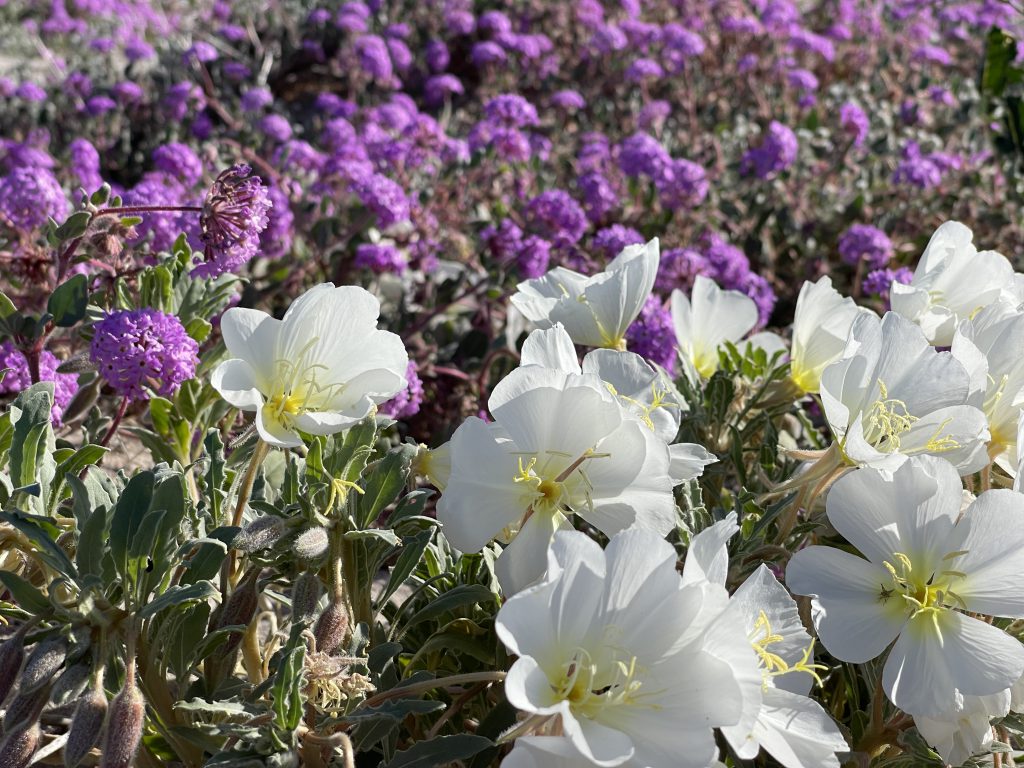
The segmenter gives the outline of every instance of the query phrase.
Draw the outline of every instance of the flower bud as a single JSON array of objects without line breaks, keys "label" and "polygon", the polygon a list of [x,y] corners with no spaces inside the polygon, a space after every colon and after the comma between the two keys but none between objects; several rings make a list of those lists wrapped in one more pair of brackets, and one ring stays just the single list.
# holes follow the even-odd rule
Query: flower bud
[{"label": "flower bud", "polygon": [[[248,626],[254,617],[258,607],[259,595],[257,587],[258,569],[253,569],[238,584],[220,611],[215,617],[211,617],[211,630],[216,630],[235,625]],[[234,651],[240,643],[242,638],[242,632],[233,632],[220,648],[220,652],[225,655]]]},{"label": "flower bud", "polygon": [[31,692],[49,680],[64,664],[67,654],[67,644],[63,638],[52,638],[39,643],[28,658],[19,681],[20,689],[23,693]]},{"label": "flower bud", "polygon": [[311,618],[317,607],[322,589],[322,585],[318,576],[314,572],[306,571],[296,580],[292,593],[292,613],[294,621],[305,621]]},{"label": "flower bud", "polygon": [[345,641],[349,626],[349,620],[348,611],[343,600],[336,599],[329,603],[317,621],[314,630],[317,651],[327,654],[332,654]]},{"label": "flower bud", "polygon": [[247,525],[237,534],[232,542],[233,547],[247,553],[252,553],[273,546],[276,542],[286,531],[286,524],[283,519],[274,515],[265,515],[255,519]]},{"label": "flower bud", "polygon": [[103,690],[101,681],[97,680],[96,685],[79,699],[69,728],[68,737],[64,750],[64,768],[75,768],[99,741],[108,706],[107,698]]},{"label": "flower bud", "polygon": [[99,768],[132,768],[137,750],[142,738],[145,713],[145,700],[135,684],[134,665],[130,664],[124,687],[115,697],[109,707],[109,715],[103,741]]},{"label": "flower bud", "polygon": [[5,732],[9,732],[21,725],[27,725],[37,721],[43,710],[49,698],[50,686],[45,684],[28,692],[21,689],[8,706],[3,719],[3,727]]},{"label": "flower bud", "polygon": [[313,560],[319,558],[327,551],[329,544],[327,529],[317,526],[308,529],[298,536],[294,544],[294,551],[300,557],[307,560]]},{"label": "flower bud", "polygon": [[38,747],[42,735],[40,725],[36,722],[9,733],[0,746],[0,766],[7,768],[26,768],[29,764]]},{"label": "flower bud", "polygon": [[0,705],[6,699],[18,678],[25,656],[24,650],[23,633],[19,632],[0,645]]}]

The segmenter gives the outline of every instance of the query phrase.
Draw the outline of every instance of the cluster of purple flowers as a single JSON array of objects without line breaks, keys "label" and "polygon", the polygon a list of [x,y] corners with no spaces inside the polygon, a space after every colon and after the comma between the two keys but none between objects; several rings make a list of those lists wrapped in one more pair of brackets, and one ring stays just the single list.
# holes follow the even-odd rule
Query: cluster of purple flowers
[{"label": "cluster of purple flowers", "polygon": [[[54,397],[51,415],[53,426],[60,426],[65,409],[78,391],[78,382],[76,374],[58,373],[57,370],[61,363],[49,350],[42,350],[39,360],[39,375],[40,381],[54,382]],[[0,381],[0,395],[16,395],[32,384],[28,361],[23,353],[10,341],[5,341],[0,344],[0,370],[7,369]]]},{"label": "cluster of purple flowers", "polygon": [[184,381],[194,378],[198,359],[198,343],[188,335],[178,318],[149,308],[111,312],[93,326],[94,335],[90,347],[90,357],[100,373],[118,395],[131,400],[147,400],[151,390],[162,396],[171,396]]}]

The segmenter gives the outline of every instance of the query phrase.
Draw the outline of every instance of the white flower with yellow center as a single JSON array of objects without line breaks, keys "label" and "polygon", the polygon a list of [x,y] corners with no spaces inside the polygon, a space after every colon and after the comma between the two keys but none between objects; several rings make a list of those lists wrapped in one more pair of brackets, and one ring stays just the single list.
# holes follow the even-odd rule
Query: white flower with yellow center
[{"label": "white flower with yellow center", "polygon": [[1010,689],[986,696],[964,696],[962,707],[933,717],[915,716],[914,721],[921,735],[942,757],[945,762],[951,765],[960,765],[972,756],[989,752],[993,743],[993,730],[990,723],[991,719],[1004,717],[1009,711],[1011,702]]},{"label": "white flower with yellow center", "polygon": [[989,437],[985,415],[972,404],[971,377],[963,365],[948,352],[939,352],[929,345],[920,328],[892,311],[881,320],[867,313],[856,317],[842,358],[826,367],[822,375],[820,394],[826,418],[847,463],[893,470],[908,456],[926,454],[941,456],[964,474],[974,473],[989,463],[985,447]]},{"label": "white flower with yellow center", "polygon": [[[826,668],[813,662],[813,642],[802,625],[796,603],[767,567],[762,564],[736,591],[725,610],[726,626],[740,625],[758,662],[754,674],[737,675],[744,701],[743,713],[736,724],[720,728],[739,758],[753,760],[762,747],[787,768],[839,768],[835,752],[849,751],[849,747],[835,723],[819,704],[807,696],[813,681],[820,681],[819,672]],[[727,541],[739,530],[734,512],[696,535],[691,542],[683,572],[685,584],[709,583],[725,587],[728,571]]]},{"label": "white flower with yellow center", "polygon": [[326,284],[315,286],[293,302],[281,321],[254,309],[232,308],[224,313],[220,326],[231,359],[221,363],[212,375],[212,384],[227,402],[245,411],[255,411],[258,434],[268,444],[279,447],[297,447],[303,444],[299,431],[321,436],[336,433],[366,417],[376,405],[389,399],[406,386],[405,373],[409,359],[399,336],[376,328],[380,307],[377,299],[361,287]]},{"label": "white flower with yellow center", "polygon": [[660,261],[659,242],[655,238],[646,244],[628,246],[609,263],[605,271],[589,277],[563,267],[555,268],[539,278],[522,282],[518,286],[518,292],[511,297],[512,304],[528,319],[542,328],[561,322],[575,344],[624,350],[626,346],[625,333],[642,309],[652,290]]},{"label": "white flower with yellow center", "polygon": [[792,332],[791,367],[790,378],[803,393],[818,393],[820,386],[821,375],[826,366],[838,359],[844,351],[852,324],[860,314],[871,313],[869,309],[858,307],[852,298],[844,297],[832,287],[831,279],[826,276],[813,283],[805,282],[798,296]]},{"label": "white flower with yellow center", "polygon": [[719,364],[718,350],[727,342],[736,344],[753,329],[758,319],[758,311],[755,302],[745,295],[736,291],[721,289],[712,279],[699,275],[695,280],[690,298],[679,290],[673,290],[671,298],[671,310],[676,338],[682,360],[689,372],[694,371],[705,379],[714,374]]},{"label": "white flower with yellow center", "polygon": [[909,459],[893,473],[859,468],[836,482],[826,500],[827,515],[834,528],[863,554],[863,558],[833,547],[812,546],[795,553],[786,570],[786,583],[794,593],[812,596],[812,616],[820,639],[830,653],[845,662],[862,663],[879,656],[892,643],[882,676],[884,690],[894,705],[915,716],[939,716],[963,706],[964,696],[989,696],[1011,687],[1024,671],[1024,648],[1018,640],[976,616],[1024,617],[1024,590],[1019,579],[1024,567],[1024,495],[1006,489],[981,493],[961,516],[961,481],[953,467],[938,458],[924,456]]},{"label": "white flower with yellow center", "polygon": [[575,374],[591,374],[602,380],[611,393],[617,397],[627,415],[638,420],[669,445],[671,457],[670,475],[676,484],[699,477],[705,466],[716,461],[716,457],[700,445],[689,443],[673,443],[679,431],[682,413],[688,406],[667,372],[634,353],[603,349],[593,350],[584,357],[581,367],[570,337],[559,323],[549,329],[532,331],[522,347],[521,365],[539,365]]},{"label": "white flower with yellow center", "polygon": [[[578,766],[569,750],[553,748],[550,739],[561,739],[592,765],[634,768],[706,768],[718,755],[711,728],[736,723],[743,708],[736,671],[756,672],[754,659],[741,629],[721,615],[728,597],[724,589],[714,585],[683,585],[677,570],[675,549],[652,532],[633,529],[613,537],[604,551],[584,533],[558,533],[550,550],[547,575],[542,582],[508,599],[495,618],[498,637],[517,658],[505,682],[506,697],[526,717],[503,737],[532,736],[523,755],[508,765],[537,765],[537,752],[554,754],[559,758],[539,765]],[[709,635],[711,625],[718,629],[713,641]]]},{"label": "white flower with yellow center", "polygon": [[973,233],[967,226],[955,221],[949,221],[940,226],[932,236],[909,284],[893,283],[890,292],[891,309],[921,326],[930,344],[947,347],[951,344],[957,323],[1004,296],[1008,297],[1014,292],[1014,273],[1011,263],[1002,255],[993,251],[978,251],[973,244]]},{"label": "white flower with yellow center", "polygon": [[991,436],[988,449],[989,456],[997,462],[1012,475],[1016,472],[1018,424],[1024,399],[1024,314],[1019,311],[1015,304],[999,301],[983,309],[972,318],[961,322],[954,336],[951,351],[966,367],[972,378],[972,387],[987,419]]},{"label": "white flower with yellow center", "polygon": [[675,526],[676,514],[668,446],[636,419],[627,418],[620,404],[600,379],[592,375],[571,373],[529,364],[513,371],[495,387],[487,405],[495,420],[492,424],[472,416],[457,429],[450,442],[450,471],[437,508],[447,539],[461,551],[477,551],[493,538],[509,543],[497,561],[497,575],[506,594],[512,594],[543,576],[548,546],[556,530],[570,528],[569,516],[576,513],[609,536],[634,524],[663,536]]}]

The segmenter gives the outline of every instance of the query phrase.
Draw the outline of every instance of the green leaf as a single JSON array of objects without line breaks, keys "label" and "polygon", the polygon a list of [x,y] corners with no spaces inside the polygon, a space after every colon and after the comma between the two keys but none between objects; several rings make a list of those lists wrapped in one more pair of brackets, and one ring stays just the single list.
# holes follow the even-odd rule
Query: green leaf
[{"label": "green leaf", "polygon": [[391,547],[397,547],[402,545],[402,539],[392,531],[387,529],[367,529],[365,530],[355,530],[346,532],[343,536],[344,540],[361,541],[372,541],[381,542]]},{"label": "green leaf", "polygon": [[206,580],[187,585],[173,585],[164,593],[141,608],[138,613],[139,618],[146,619],[155,615],[166,608],[177,606],[190,602],[202,601],[219,596],[219,591],[211,581]]},{"label": "green leaf", "polygon": [[274,682],[271,690],[276,723],[282,728],[288,731],[294,730],[301,721],[305,706],[302,681],[304,669],[305,647],[304,643],[297,643],[295,647],[284,657],[278,667]]},{"label": "green leaf", "polygon": [[149,510],[155,483],[155,474],[151,469],[138,473],[130,479],[120,496],[114,508],[109,535],[109,543],[115,567],[122,578],[130,581],[134,579],[135,571],[129,568],[129,555],[131,544]]},{"label": "green leaf", "polygon": [[362,527],[369,527],[388,505],[392,503],[405,486],[416,449],[410,445],[404,444],[392,449],[381,461],[365,481],[364,492],[359,498],[359,517]]},{"label": "green leaf", "polygon": [[[54,437],[50,422],[53,399],[53,382],[40,382],[21,392],[9,408],[13,431],[9,457],[11,481],[16,489],[27,486],[39,481],[44,496],[48,492],[55,470],[52,454],[55,448]],[[38,511],[45,511],[41,502],[32,506]]]},{"label": "green leaf", "polygon": [[488,738],[470,734],[459,734],[457,735],[443,736],[417,742],[407,750],[398,752],[385,768],[434,768],[471,757],[494,745]]},{"label": "green leaf", "polygon": [[92,214],[87,211],[78,211],[69,216],[65,222],[58,227],[55,234],[62,241],[67,241],[82,236],[86,231],[92,219]]},{"label": "green leaf", "polygon": [[496,598],[489,588],[479,584],[465,584],[456,587],[440,595],[411,617],[402,629],[400,635],[404,633],[417,624],[441,616],[449,611],[481,603],[494,602]]},{"label": "green leaf", "polygon": [[17,312],[16,306],[6,294],[0,291],[0,320],[6,320]]},{"label": "green leaf", "polygon": [[0,519],[10,524],[19,531],[37,548],[39,557],[57,572],[73,578],[77,577],[77,570],[64,551],[56,542],[61,531],[45,518],[35,516],[29,517],[17,512],[0,512]]},{"label": "green leaf", "polygon": [[56,288],[49,298],[47,304],[47,310],[53,317],[53,323],[59,327],[72,327],[85,318],[88,306],[88,278],[82,274],[77,274]]},{"label": "green leaf", "polygon": [[402,586],[421,560],[424,551],[433,539],[435,528],[428,528],[415,535],[406,537],[403,542],[403,548],[396,561],[390,573],[387,585],[378,597],[376,603],[378,610],[385,605],[392,595]]},{"label": "green leaf", "polygon": [[105,447],[88,443],[72,453],[73,454],[59,463],[55,472],[55,480],[49,496],[48,508],[49,514],[53,513],[60,501],[70,495],[70,490],[67,486],[70,477],[77,479],[79,474],[88,467],[97,464],[109,450]]},{"label": "green leaf", "polygon": [[197,317],[189,321],[185,328],[188,335],[200,344],[206,340],[212,331],[212,324],[203,318]]},{"label": "green leaf", "polygon": [[1021,81],[1022,73],[1013,63],[1016,57],[1016,44],[1014,39],[998,28],[994,28],[989,32],[986,42],[985,55],[981,78],[981,90],[984,94],[997,97],[1002,96],[1007,86]]},{"label": "green leaf", "polygon": [[13,572],[0,570],[0,582],[10,593],[19,607],[37,616],[49,613],[53,607],[47,597],[36,587]]}]

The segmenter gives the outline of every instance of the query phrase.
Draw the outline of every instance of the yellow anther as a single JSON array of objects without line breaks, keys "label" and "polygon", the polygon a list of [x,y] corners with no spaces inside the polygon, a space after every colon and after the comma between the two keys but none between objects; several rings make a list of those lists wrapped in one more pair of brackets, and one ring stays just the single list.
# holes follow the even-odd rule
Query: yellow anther
[{"label": "yellow anther", "polygon": [[932,453],[940,453],[958,449],[962,445],[952,437],[948,435],[941,435],[942,430],[953,420],[951,417],[943,421],[929,438],[925,445],[926,450]]},{"label": "yellow anther", "polygon": [[890,453],[899,451],[901,447],[901,436],[912,428],[919,419],[910,414],[904,401],[897,399],[889,399],[886,384],[879,378],[878,383],[880,396],[869,408],[866,415],[867,421],[864,437],[879,450]]},{"label": "yellow anther", "polygon": [[[757,654],[763,668],[763,687],[768,688],[768,678],[795,672],[801,672],[811,675],[820,687],[822,681],[817,670],[827,670],[827,666],[811,663],[814,644],[813,639],[804,651],[801,659],[791,666],[779,655],[768,650],[767,646],[784,641],[784,637],[773,632],[767,615],[762,609],[750,633],[756,638],[751,640],[751,644]],[[763,631],[763,637],[756,637]]]}]

